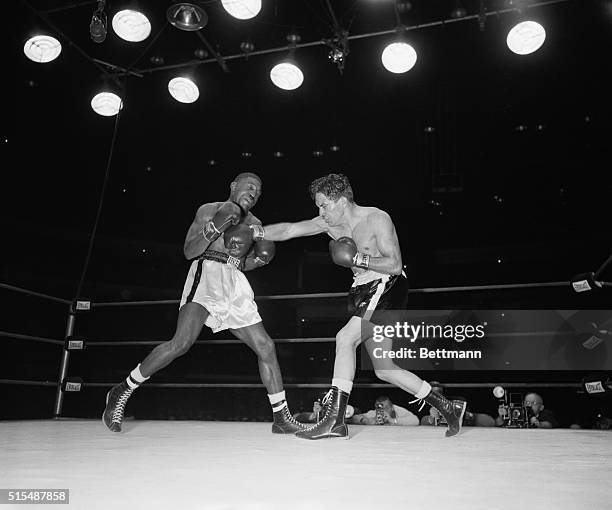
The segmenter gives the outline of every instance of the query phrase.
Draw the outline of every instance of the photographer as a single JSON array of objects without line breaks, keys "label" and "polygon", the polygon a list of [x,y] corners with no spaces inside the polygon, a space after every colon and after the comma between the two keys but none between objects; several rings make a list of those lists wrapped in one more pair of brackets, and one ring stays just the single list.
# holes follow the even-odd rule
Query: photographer
[{"label": "photographer", "polygon": [[[543,400],[539,394],[535,393],[529,393],[524,397],[523,405],[527,412],[528,422],[529,428],[543,428],[550,429],[560,427],[552,412],[544,407]],[[507,410],[502,406],[500,406],[498,411],[499,415],[496,419],[496,426],[504,426],[506,421],[506,414]]]},{"label": "photographer", "polygon": [[379,396],[375,402],[375,409],[371,410],[366,413],[353,415],[348,422],[353,424],[374,425],[392,425],[415,426],[419,424],[418,417],[406,409],[397,405],[393,404],[389,397],[385,396]]}]

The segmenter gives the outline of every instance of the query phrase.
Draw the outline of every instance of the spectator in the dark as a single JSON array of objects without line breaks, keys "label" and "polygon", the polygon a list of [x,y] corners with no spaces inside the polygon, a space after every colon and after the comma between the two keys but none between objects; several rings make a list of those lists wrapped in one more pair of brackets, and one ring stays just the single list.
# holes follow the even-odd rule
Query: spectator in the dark
[{"label": "spectator in the dark", "polygon": [[[528,423],[529,428],[544,428],[548,429],[560,427],[552,411],[544,407],[543,399],[538,393],[529,393],[524,397],[523,406],[527,409]],[[499,414],[495,421],[496,426],[503,426],[506,418],[502,407],[500,405]]]},{"label": "spectator in the dark", "polygon": [[390,398],[386,396],[379,396],[375,402],[375,408],[365,413],[354,414],[346,423],[369,425],[392,425],[415,426],[419,424],[418,417],[403,407],[393,404]]}]

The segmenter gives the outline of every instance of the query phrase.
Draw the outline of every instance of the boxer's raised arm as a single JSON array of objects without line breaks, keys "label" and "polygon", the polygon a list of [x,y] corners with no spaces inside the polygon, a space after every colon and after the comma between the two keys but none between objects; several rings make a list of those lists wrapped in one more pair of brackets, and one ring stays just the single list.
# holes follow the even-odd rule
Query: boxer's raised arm
[{"label": "boxer's raised arm", "polygon": [[400,274],[402,271],[402,258],[398,239],[395,228],[391,219],[388,214],[384,213],[374,214],[370,219],[371,228],[376,234],[376,241],[378,250],[382,256],[378,257],[371,257],[369,260],[369,268],[379,272],[390,274]]},{"label": "boxer's raised arm", "polygon": [[207,224],[212,220],[220,206],[220,203],[210,203],[200,206],[192,223],[187,233],[184,244],[184,254],[187,259],[191,260],[199,256],[207,249],[211,242],[205,238],[203,232]]},{"label": "boxer's raised arm", "polygon": [[284,241],[295,238],[300,237],[310,236],[326,232],[328,231],[328,225],[319,215],[318,217],[308,220],[292,223],[281,223],[264,226],[264,234],[263,238],[272,241]]}]

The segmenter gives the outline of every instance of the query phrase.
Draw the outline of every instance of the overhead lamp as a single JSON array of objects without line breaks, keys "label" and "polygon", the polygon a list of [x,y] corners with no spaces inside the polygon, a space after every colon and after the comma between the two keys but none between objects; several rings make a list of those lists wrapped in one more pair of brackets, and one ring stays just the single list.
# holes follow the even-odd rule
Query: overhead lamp
[{"label": "overhead lamp", "polygon": [[382,53],[381,58],[383,66],[389,71],[396,74],[404,73],[413,68],[417,60],[417,54],[414,48],[409,44],[403,41],[397,41],[386,46]]},{"label": "overhead lamp", "polygon": [[113,92],[105,91],[95,95],[91,101],[91,108],[98,114],[104,116],[115,116],[123,106],[121,98]]},{"label": "overhead lamp", "polygon": [[546,33],[544,27],[535,21],[522,21],[514,26],[508,33],[506,41],[509,49],[516,54],[521,55],[525,55],[530,54],[538,50],[544,43],[546,37]]},{"label": "overhead lamp", "polygon": [[93,42],[100,43],[104,42],[107,34],[107,17],[104,11],[106,0],[97,0],[97,9],[93,12],[90,24],[90,36]]},{"label": "overhead lamp", "polygon": [[199,97],[199,90],[196,84],[191,79],[184,77],[175,77],[169,81],[168,86],[169,92],[174,99],[182,103],[194,103]]},{"label": "overhead lamp", "polygon": [[208,23],[208,16],[202,7],[194,3],[189,3],[181,2],[170,6],[166,12],[167,19],[170,24],[179,29],[185,31],[196,31],[202,29]]},{"label": "overhead lamp", "polygon": [[294,90],[300,87],[304,80],[304,76],[300,68],[292,60],[286,60],[276,65],[271,69],[270,74],[271,81],[278,87],[284,90]]},{"label": "overhead lamp", "polygon": [[116,13],[113,17],[112,22],[113,31],[122,39],[129,42],[140,42],[146,39],[151,34],[151,24],[147,17],[142,13],[138,11],[130,9],[126,9]]},{"label": "overhead lamp", "polygon": [[253,18],[260,12],[262,5],[261,0],[221,0],[223,8],[232,16],[237,19],[245,20]]},{"label": "overhead lamp", "polygon": [[59,41],[53,37],[46,35],[36,35],[27,40],[24,46],[24,54],[31,60],[38,63],[47,63],[56,59],[61,52],[61,45]]},{"label": "overhead lamp", "polygon": [[467,11],[460,0],[456,0],[455,4],[455,8],[451,11],[450,16],[453,19],[459,19],[463,18],[467,15]]}]

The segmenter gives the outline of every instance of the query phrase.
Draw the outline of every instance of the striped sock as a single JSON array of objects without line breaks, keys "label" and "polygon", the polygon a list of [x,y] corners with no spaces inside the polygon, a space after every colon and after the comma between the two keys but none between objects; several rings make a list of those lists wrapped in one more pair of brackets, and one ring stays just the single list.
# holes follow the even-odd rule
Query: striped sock
[{"label": "striped sock", "polygon": [[285,390],[274,394],[267,394],[274,413],[281,411],[283,408],[287,407],[285,396]]},{"label": "striped sock", "polygon": [[126,383],[130,388],[134,389],[138,387],[147,380],[149,379],[149,377],[145,377],[141,374],[140,369],[141,364],[139,364],[135,369],[131,371],[130,375],[126,379]]}]

